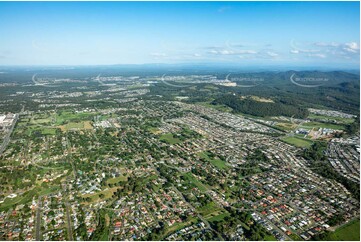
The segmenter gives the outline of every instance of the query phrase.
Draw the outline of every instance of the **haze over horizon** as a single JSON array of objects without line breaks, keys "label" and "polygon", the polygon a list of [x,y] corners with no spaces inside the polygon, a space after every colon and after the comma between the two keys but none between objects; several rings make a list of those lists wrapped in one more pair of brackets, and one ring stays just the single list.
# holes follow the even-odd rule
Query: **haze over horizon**
[{"label": "haze over horizon", "polygon": [[0,9],[0,36],[5,36],[0,39],[0,65],[104,65],[127,64],[188,64],[192,63],[249,66],[314,66],[326,68],[360,68],[360,23],[359,2],[188,2],[184,3],[174,2],[48,2],[0,2]]}]

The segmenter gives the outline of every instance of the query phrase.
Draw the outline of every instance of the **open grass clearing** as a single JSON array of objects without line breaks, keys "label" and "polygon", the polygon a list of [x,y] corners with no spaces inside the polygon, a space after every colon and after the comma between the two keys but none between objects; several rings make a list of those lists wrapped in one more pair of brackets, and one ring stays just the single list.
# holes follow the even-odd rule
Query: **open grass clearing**
[{"label": "open grass clearing", "polygon": [[85,121],[81,122],[72,122],[64,124],[65,125],[58,126],[63,132],[71,130],[76,130],[89,129],[93,129],[93,128],[90,121]]},{"label": "open grass clearing", "polygon": [[220,221],[224,220],[224,218],[230,215],[228,212],[223,212],[225,213],[221,213],[217,215],[213,216],[209,218],[208,217],[210,216],[207,216],[207,219],[209,222]]},{"label": "open grass clearing", "polygon": [[203,184],[197,179],[196,180],[196,176],[195,178],[192,173],[189,172],[182,175],[187,179],[187,180],[191,182],[197,187],[198,187],[199,190],[203,192],[207,191],[207,187]]},{"label": "open grass clearing", "polygon": [[75,113],[71,111],[64,111],[55,116],[56,124],[57,125],[62,125],[66,122],[76,122],[89,120],[97,113]]},{"label": "open grass clearing", "polygon": [[[113,193],[120,187],[116,186],[118,187],[108,188],[107,188],[103,190],[96,193],[90,194],[86,194],[81,196],[85,198],[90,197],[92,202],[94,202],[100,200],[105,200],[112,197]],[[99,197],[102,193],[104,196],[105,197],[101,199],[100,197]]]},{"label": "open grass clearing", "polygon": [[349,118],[335,117],[323,115],[314,114],[310,114],[308,117],[308,118],[313,119],[320,119],[331,120],[335,120],[342,123],[347,124],[349,124],[355,121],[353,120],[355,119]]},{"label": "open grass clearing", "polygon": [[292,136],[288,136],[281,138],[281,140],[289,144],[296,146],[296,147],[307,148],[311,146],[313,142],[310,140],[308,140]]},{"label": "open grass clearing", "polygon": [[127,181],[127,177],[125,176],[120,176],[118,177],[110,178],[107,180],[107,184],[115,184],[121,181]]},{"label": "open grass clearing", "polygon": [[207,215],[211,214],[218,210],[220,210],[220,208],[212,201],[208,203],[204,206],[197,208],[197,211],[203,216],[207,217]]},{"label": "open grass clearing", "polygon": [[222,159],[217,159],[211,158],[208,152],[201,152],[197,154],[202,158],[203,158],[208,161],[215,166],[220,169],[224,169],[227,168],[225,161],[221,160]]},{"label": "open grass clearing", "polygon": [[181,143],[181,140],[176,137],[171,133],[166,133],[168,134],[164,134],[160,136],[160,140],[163,141],[164,141],[170,144],[174,144]]},{"label": "open grass clearing", "polygon": [[338,228],[333,232],[330,233],[325,239],[325,240],[332,241],[360,241],[360,219],[358,218],[354,220],[353,220],[346,224]]},{"label": "open grass clearing", "polygon": [[265,241],[277,241],[277,239],[272,235],[266,235],[264,238]]},{"label": "open grass clearing", "polygon": [[316,122],[314,122],[310,121],[312,122],[303,123],[301,127],[310,128],[317,128],[315,129],[323,128],[327,128],[337,130],[344,130],[344,126],[342,125],[326,123]]}]

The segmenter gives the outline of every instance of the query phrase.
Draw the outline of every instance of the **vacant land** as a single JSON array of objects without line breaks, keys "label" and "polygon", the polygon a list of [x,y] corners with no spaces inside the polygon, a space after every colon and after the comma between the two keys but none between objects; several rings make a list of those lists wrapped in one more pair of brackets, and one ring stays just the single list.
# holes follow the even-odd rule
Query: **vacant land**
[{"label": "vacant land", "polygon": [[107,184],[115,184],[121,181],[127,181],[127,177],[125,176],[120,176],[118,177],[110,178],[107,180]]},{"label": "vacant land", "polygon": [[289,136],[281,138],[281,140],[289,144],[293,145],[297,147],[306,148],[311,146],[313,142],[310,140],[303,139],[292,136]]},{"label": "vacant land", "polygon": [[209,102],[198,102],[197,104],[210,108],[212,108],[220,111],[227,112],[231,112],[232,110],[232,109],[225,105],[218,104],[216,105],[212,104]]},{"label": "vacant land", "polygon": [[213,201],[206,204],[206,205],[199,208],[197,208],[197,211],[203,216],[208,217],[206,216],[212,214],[216,211],[220,209],[219,208]]},{"label": "vacant land", "polygon": [[77,122],[91,119],[94,115],[95,117],[95,113],[77,113],[68,111],[64,111],[56,115],[55,119],[56,121],[56,125],[61,125],[65,123],[66,122],[72,121],[73,122]]},{"label": "vacant land", "polygon": [[264,240],[267,241],[277,241],[277,239],[272,235],[268,235],[264,237]]},{"label": "vacant land", "polygon": [[332,124],[328,123],[314,122],[307,122],[309,123],[305,123],[300,127],[311,128],[317,128],[315,129],[322,128],[327,128],[337,130],[344,130],[344,126],[342,125]]},{"label": "vacant land", "polygon": [[220,169],[225,169],[227,167],[225,161],[224,161],[220,159],[215,159],[210,157],[209,155],[210,154],[206,152],[202,152],[198,154],[198,155],[208,161],[215,166]]},{"label": "vacant land", "polygon": [[193,174],[188,172],[188,173],[183,174],[183,176],[196,186],[197,186],[199,190],[203,192],[207,191],[207,188],[197,179],[193,176]]},{"label": "vacant land", "polygon": [[47,135],[55,135],[56,133],[56,129],[54,128],[45,128],[41,130],[42,134]]},{"label": "vacant land", "polygon": [[209,222],[220,221],[222,221],[225,217],[231,215],[227,212],[223,213],[222,213],[218,215],[212,217],[208,219]]},{"label": "vacant land", "polygon": [[354,220],[343,226],[342,226],[331,233],[325,238],[325,240],[334,241],[360,241],[360,222],[359,218],[355,220]]},{"label": "vacant land", "polygon": [[174,135],[170,133],[166,133],[168,134],[164,134],[160,136],[160,140],[164,141],[170,144],[176,144],[181,142],[181,140],[176,137],[174,137]]},{"label": "vacant land", "polygon": [[350,124],[350,123],[354,122],[354,119],[350,118],[334,117],[322,115],[312,114],[311,113],[308,117],[308,118],[317,119],[331,120],[335,120],[342,123],[346,124]]},{"label": "vacant land", "polygon": [[63,131],[74,130],[87,129],[91,129],[93,128],[90,122],[91,121],[86,121],[82,122],[70,122],[66,124],[59,126],[58,127]]}]

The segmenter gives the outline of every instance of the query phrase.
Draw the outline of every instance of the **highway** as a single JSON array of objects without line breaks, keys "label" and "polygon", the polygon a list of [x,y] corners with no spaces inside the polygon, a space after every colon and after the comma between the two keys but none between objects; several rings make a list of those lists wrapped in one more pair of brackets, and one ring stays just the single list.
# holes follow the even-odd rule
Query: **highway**
[{"label": "highway", "polygon": [[67,221],[68,235],[68,239],[71,241],[75,240],[73,238],[73,234],[71,221],[70,214],[71,213],[70,209],[70,205],[67,201],[65,204],[66,206]]},{"label": "highway", "polygon": [[18,114],[15,114],[15,118],[10,129],[5,136],[3,142],[0,147],[0,155],[4,152],[6,148],[10,141],[10,137],[12,133],[19,116]]},{"label": "highway", "polygon": [[41,235],[40,231],[41,225],[41,206],[42,208],[41,198],[43,197],[39,196],[38,201],[38,205],[36,215],[36,232],[35,239],[38,241],[42,240],[41,239]]}]

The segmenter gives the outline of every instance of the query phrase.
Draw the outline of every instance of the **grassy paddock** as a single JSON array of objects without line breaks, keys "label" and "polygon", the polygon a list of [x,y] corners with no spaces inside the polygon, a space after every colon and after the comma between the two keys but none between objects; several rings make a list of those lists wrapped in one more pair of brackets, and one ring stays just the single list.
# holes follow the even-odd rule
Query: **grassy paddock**
[{"label": "grassy paddock", "polygon": [[125,176],[120,176],[118,177],[110,178],[107,180],[107,184],[115,184],[121,181],[127,181],[127,177]]},{"label": "grassy paddock", "polygon": [[209,222],[220,221],[224,219],[225,217],[231,215],[227,212],[223,213],[222,213],[218,215],[212,217],[208,219]]},{"label": "grassy paddock", "polygon": [[227,167],[226,164],[223,160],[217,159],[212,159],[211,156],[210,158],[206,152],[200,152],[202,153],[197,154],[201,157],[205,159],[215,166],[220,169],[225,169]]},{"label": "grassy paddock", "polygon": [[335,120],[341,122],[345,124],[349,124],[355,121],[353,120],[355,119],[351,118],[334,117],[329,116],[313,114],[311,114],[307,117],[309,118],[318,119]]},{"label": "grassy paddock", "polygon": [[301,127],[316,128],[316,129],[323,128],[328,128],[336,130],[344,130],[344,126],[342,125],[326,123],[316,122],[311,121],[313,122],[304,123]]},{"label": "grassy paddock", "polygon": [[307,148],[311,146],[313,142],[310,140],[303,139],[295,137],[289,136],[281,138],[281,140],[289,144],[296,146],[296,147]]},{"label": "grassy paddock", "polygon": [[196,186],[197,186],[199,190],[203,192],[207,191],[207,189],[204,184],[203,184],[194,177],[192,173],[185,173],[184,176],[191,182]]},{"label": "grassy paddock", "polygon": [[360,219],[358,218],[340,227],[333,232],[328,235],[325,239],[325,240],[332,241],[360,241]]},{"label": "grassy paddock", "polygon": [[170,144],[176,144],[181,142],[181,140],[175,137],[174,136],[173,134],[169,133],[165,134],[164,134],[160,136],[160,140],[164,141]]}]

